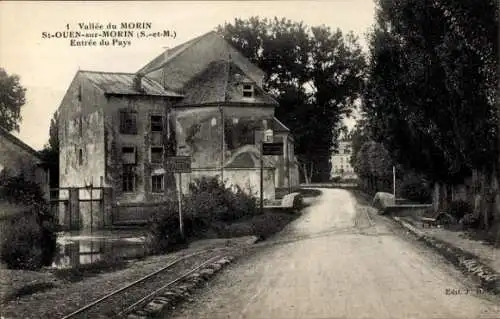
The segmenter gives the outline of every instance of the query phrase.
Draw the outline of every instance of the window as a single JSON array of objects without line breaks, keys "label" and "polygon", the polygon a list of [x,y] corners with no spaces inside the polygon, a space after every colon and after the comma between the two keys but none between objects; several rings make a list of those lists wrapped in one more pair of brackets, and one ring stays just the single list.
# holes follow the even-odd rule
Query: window
[{"label": "window", "polygon": [[123,192],[133,192],[135,189],[135,178],[134,165],[126,164],[124,164],[123,167],[122,184]]},{"label": "window", "polygon": [[153,175],[152,178],[152,192],[155,193],[162,193],[164,190],[164,186],[163,188],[164,182],[164,175]]},{"label": "window", "polygon": [[217,119],[216,118],[212,118],[211,122],[211,126],[213,126],[217,125]]},{"label": "window", "polygon": [[249,84],[245,84],[244,86],[243,84],[243,97],[245,97],[249,98],[253,97],[254,91],[253,85]]},{"label": "window", "polygon": [[136,154],[135,147],[127,146],[129,147],[123,147],[122,150],[122,158],[123,164],[136,164]]},{"label": "window", "polygon": [[151,163],[162,163],[163,161],[163,147],[151,147]]},{"label": "window", "polygon": [[120,133],[125,134],[137,134],[137,116],[136,112],[130,111],[120,111]]},{"label": "window", "polygon": [[344,151],[344,154],[350,154],[351,152],[352,151],[348,148],[347,147]]},{"label": "window", "polygon": [[151,131],[154,132],[161,132],[163,129],[163,118],[162,116],[158,116],[154,115],[156,116],[151,116]]},{"label": "window", "polygon": [[81,149],[79,149],[78,161],[80,166],[83,165],[83,150]]}]

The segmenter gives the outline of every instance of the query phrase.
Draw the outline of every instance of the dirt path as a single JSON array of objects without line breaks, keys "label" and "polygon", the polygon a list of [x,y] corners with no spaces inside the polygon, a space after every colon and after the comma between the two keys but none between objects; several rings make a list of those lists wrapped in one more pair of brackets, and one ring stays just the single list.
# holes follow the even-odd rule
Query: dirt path
[{"label": "dirt path", "polygon": [[284,243],[269,246],[231,266],[215,279],[209,287],[201,292],[194,302],[181,306],[176,318],[382,318],[500,318],[500,308],[495,299],[464,289],[468,287],[460,275],[439,257],[402,238],[380,216],[371,216],[364,210],[356,208],[356,201],[347,190],[323,189],[323,194],[306,212],[301,218],[290,224],[276,240]]}]

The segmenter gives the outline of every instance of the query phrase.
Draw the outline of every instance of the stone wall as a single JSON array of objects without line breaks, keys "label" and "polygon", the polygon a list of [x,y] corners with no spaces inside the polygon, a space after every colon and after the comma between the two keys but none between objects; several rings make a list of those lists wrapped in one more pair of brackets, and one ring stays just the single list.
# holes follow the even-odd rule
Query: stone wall
[{"label": "stone wall", "polygon": [[468,202],[474,208],[472,213],[483,216],[483,228],[490,228],[490,223],[494,217],[496,223],[500,224],[500,190],[498,176],[495,171],[489,171],[474,170],[473,175],[466,179],[462,184],[452,185],[448,185],[440,183],[435,183],[433,191],[433,208],[435,211],[440,210],[446,210],[448,206],[452,201],[461,200]]},{"label": "stone wall", "polygon": [[[227,186],[238,185],[248,194],[258,198],[260,195],[260,169],[256,168],[233,168],[229,169],[224,169],[224,181]],[[209,177],[221,176],[221,169],[194,169],[191,174],[183,174],[182,181],[182,185],[183,193],[188,193],[188,183],[204,176]],[[263,169],[264,181],[264,199],[275,199],[275,190],[274,177],[275,169],[267,167]]]},{"label": "stone wall", "polygon": [[105,166],[104,162],[105,156],[104,133],[104,108],[108,105],[103,92],[88,80],[81,76],[77,76],[68,89],[59,109],[60,172],[59,183],[60,187],[83,187],[90,184],[98,187],[104,178]]}]

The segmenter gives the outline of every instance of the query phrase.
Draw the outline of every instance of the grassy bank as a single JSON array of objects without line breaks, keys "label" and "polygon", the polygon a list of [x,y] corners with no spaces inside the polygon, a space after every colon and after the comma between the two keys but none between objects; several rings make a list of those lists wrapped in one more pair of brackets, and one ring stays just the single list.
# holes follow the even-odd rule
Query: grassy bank
[{"label": "grassy bank", "polygon": [[286,225],[300,216],[300,213],[294,212],[268,211],[261,215],[257,215],[245,220],[224,224],[218,224],[214,226],[214,230],[218,238],[227,238],[247,236],[255,236],[262,240],[270,237],[282,230]]}]

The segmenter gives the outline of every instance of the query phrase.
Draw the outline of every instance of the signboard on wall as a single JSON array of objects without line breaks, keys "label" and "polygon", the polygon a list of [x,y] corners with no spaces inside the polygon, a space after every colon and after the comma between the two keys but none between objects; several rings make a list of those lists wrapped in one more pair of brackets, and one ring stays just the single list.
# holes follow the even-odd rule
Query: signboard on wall
[{"label": "signboard on wall", "polygon": [[283,144],[281,143],[263,143],[262,148],[262,154],[265,155],[271,155],[275,156],[279,155],[283,155]]},{"label": "signboard on wall", "polygon": [[167,171],[173,172],[176,173],[190,173],[191,171],[191,157],[189,156],[171,156],[166,158],[166,167]]}]

